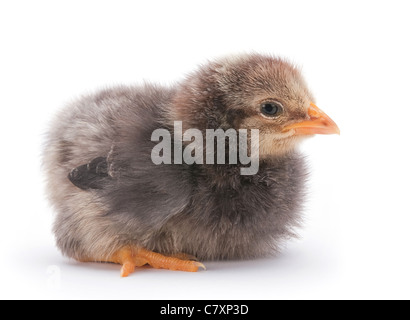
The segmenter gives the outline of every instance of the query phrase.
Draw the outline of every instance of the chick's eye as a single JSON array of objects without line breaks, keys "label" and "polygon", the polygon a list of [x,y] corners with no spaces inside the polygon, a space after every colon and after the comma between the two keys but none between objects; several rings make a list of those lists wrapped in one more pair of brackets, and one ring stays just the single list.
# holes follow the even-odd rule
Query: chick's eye
[{"label": "chick's eye", "polygon": [[261,111],[264,115],[268,116],[273,117],[280,115],[282,112],[283,111],[282,106],[277,103],[273,102],[267,102],[261,104]]}]

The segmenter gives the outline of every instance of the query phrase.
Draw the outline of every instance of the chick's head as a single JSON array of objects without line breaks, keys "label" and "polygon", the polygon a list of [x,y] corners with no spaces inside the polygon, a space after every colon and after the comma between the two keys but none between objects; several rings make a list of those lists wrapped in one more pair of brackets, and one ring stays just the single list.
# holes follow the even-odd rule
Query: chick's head
[{"label": "chick's head", "polygon": [[285,154],[293,150],[298,143],[305,138],[317,134],[331,134],[340,132],[335,122],[314,104],[314,98],[298,68],[292,64],[282,59],[270,56],[254,54],[220,59],[203,66],[200,70],[188,77],[175,97],[173,113],[175,119],[184,121],[184,128],[213,129],[259,129],[259,153],[261,157],[267,157]]}]

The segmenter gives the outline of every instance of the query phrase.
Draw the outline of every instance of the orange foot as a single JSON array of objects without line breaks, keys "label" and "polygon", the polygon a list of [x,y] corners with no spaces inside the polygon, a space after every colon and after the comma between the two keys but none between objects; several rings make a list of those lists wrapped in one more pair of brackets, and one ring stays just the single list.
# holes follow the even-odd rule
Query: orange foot
[{"label": "orange foot", "polygon": [[176,257],[190,257],[187,255],[182,254],[174,256],[167,256],[140,248],[125,247],[114,253],[109,262],[117,263],[122,265],[121,273],[121,277],[126,277],[135,271],[135,267],[140,267],[147,264],[155,268],[159,268],[171,270],[176,270],[190,272],[197,272],[200,267],[206,269],[202,263],[195,261],[181,259]]}]

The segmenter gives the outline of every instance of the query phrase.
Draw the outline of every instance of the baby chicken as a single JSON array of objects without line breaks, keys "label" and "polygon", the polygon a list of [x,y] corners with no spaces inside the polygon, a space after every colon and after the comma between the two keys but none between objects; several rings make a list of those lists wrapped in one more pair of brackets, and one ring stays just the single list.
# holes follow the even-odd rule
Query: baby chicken
[{"label": "baby chicken", "polygon": [[[127,276],[140,266],[148,264],[152,267],[195,272],[204,265],[198,260],[239,259],[259,257],[276,252],[284,240],[294,235],[294,230],[299,224],[307,171],[302,156],[295,150],[298,143],[306,137],[316,134],[338,134],[339,130],[336,124],[314,104],[314,99],[298,69],[283,59],[265,55],[250,54],[211,61],[204,65],[173,87],[163,87],[148,84],[138,87],[117,87],[86,96],[68,106],[57,115],[48,133],[44,156],[48,196],[57,213],[54,226],[57,245],[64,255],[83,262],[110,262],[122,265],[121,276]],[[184,132],[191,127],[200,131],[205,136],[208,129],[258,130],[258,171],[251,175],[241,174],[242,163],[167,163],[155,164],[151,157],[153,148],[159,143],[151,138],[156,129],[168,130],[173,136],[175,122],[182,122]],[[176,155],[175,147],[172,151],[172,160]],[[180,143],[173,139],[172,144]]]}]

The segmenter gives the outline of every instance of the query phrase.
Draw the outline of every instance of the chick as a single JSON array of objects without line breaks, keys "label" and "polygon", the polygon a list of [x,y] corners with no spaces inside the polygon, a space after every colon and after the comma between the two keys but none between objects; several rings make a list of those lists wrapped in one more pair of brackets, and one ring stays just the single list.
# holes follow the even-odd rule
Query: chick
[{"label": "chick", "polygon": [[[137,87],[116,87],[83,97],[62,110],[54,120],[48,134],[43,158],[49,198],[57,213],[53,227],[57,245],[64,255],[83,262],[110,262],[122,265],[121,276],[127,276],[140,266],[148,264],[153,267],[193,272],[205,267],[199,260],[244,259],[264,256],[278,251],[283,241],[294,235],[294,228],[299,225],[307,171],[302,157],[296,149],[299,142],[311,135],[340,133],[337,125],[314,104],[314,99],[298,69],[283,59],[265,55],[250,54],[210,61],[171,88],[148,84]],[[259,130],[259,141],[258,173],[251,175],[241,175],[242,164],[175,163],[154,165],[151,154],[158,141],[152,141],[152,134],[157,129],[166,129],[173,135],[175,121],[181,121],[184,129],[195,128],[206,134],[207,129]]]}]

